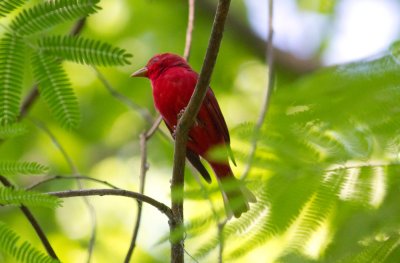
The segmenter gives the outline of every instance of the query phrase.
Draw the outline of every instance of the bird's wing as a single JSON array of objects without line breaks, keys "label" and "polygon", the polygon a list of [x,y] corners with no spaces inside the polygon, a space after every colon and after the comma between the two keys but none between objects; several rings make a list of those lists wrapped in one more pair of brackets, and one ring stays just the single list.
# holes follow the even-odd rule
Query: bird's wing
[{"label": "bird's wing", "polygon": [[209,88],[207,92],[206,96],[204,100],[204,105],[205,105],[214,125],[219,133],[222,134],[230,157],[234,165],[236,166],[236,163],[230,145],[230,138],[228,128],[218,103],[214,94],[212,90]]},{"label": "bird's wing", "polygon": [[[186,150],[186,156],[189,161],[196,169],[208,183],[211,183],[211,179],[210,175],[207,170],[201,162],[199,156],[199,155],[192,151],[187,147]],[[174,129],[165,121],[164,121],[171,134],[175,133],[174,132]]]}]

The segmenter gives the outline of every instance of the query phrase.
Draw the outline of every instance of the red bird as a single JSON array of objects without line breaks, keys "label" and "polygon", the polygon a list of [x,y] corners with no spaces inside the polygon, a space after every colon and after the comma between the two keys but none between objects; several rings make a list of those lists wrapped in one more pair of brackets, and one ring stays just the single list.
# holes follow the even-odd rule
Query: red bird
[{"label": "red bird", "polygon": [[[245,186],[234,177],[230,167],[228,154],[234,164],[236,164],[230,146],[230,138],[227,126],[217,101],[211,88],[208,88],[206,95],[193,126],[189,132],[189,137],[187,145],[187,158],[192,164],[197,169],[207,182],[211,182],[210,176],[206,169],[201,162],[199,156],[205,159],[210,165],[215,173],[222,190],[225,207],[229,217],[233,212],[236,218],[249,209],[249,202],[255,202],[256,198]],[[185,59],[177,55],[166,53],[157,55],[150,59],[146,66],[131,75],[133,77],[146,77],[150,79],[152,86],[153,96],[156,109],[159,111],[166,125],[173,136],[178,121],[189,101],[195,88],[198,79],[198,75],[188,64]],[[208,155],[209,150],[219,146],[225,146],[227,151],[226,157],[222,161],[213,159]]]}]

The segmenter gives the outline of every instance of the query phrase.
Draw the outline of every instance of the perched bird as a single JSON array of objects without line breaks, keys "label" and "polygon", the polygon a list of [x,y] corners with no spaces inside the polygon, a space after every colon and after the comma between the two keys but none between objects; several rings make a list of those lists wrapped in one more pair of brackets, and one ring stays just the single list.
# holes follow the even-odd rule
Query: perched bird
[{"label": "perched bird", "polygon": [[[207,92],[193,126],[190,130],[187,146],[187,158],[191,163],[199,172],[207,182],[211,182],[211,178],[208,172],[201,162],[199,156],[206,160],[210,165],[215,173],[222,191],[226,211],[229,217],[233,213],[235,217],[240,217],[241,214],[249,210],[249,202],[255,202],[256,198],[242,183],[234,177],[229,162],[229,156],[235,165],[235,161],[230,146],[230,138],[227,126],[217,101],[211,88],[208,88]],[[173,138],[178,120],[183,113],[194,91],[198,79],[198,75],[189,65],[184,58],[174,54],[168,53],[156,55],[150,59],[146,66],[130,75],[133,77],[145,77],[151,80],[153,97],[155,106],[161,115]],[[210,157],[209,151],[214,148],[223,146],[227,149],[225,158],[218,158],[218,160]]]}]

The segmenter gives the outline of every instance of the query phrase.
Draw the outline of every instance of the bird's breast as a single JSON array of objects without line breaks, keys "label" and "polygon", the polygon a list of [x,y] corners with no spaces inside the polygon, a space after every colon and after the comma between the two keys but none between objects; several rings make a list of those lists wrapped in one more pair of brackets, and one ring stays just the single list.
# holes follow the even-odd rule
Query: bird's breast
[{"label": "bird's breast", "polygon": [[153,90],[153,95],[155,106],[162,116],[167,121],[172,125],[176,125],[177,121],[177,116],[187,105],[194,90],[196,80],[193,81],[191,77],[188,78],[185,74],[170,74],[169,75],[167,71],[163,76],[152,82]]}]

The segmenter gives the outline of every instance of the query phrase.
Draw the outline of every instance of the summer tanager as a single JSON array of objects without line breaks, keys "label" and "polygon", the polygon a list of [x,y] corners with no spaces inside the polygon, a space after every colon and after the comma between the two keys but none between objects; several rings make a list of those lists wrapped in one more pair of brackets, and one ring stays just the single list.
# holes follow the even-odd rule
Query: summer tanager
[{"label": "summer tanager", "polygon": [[[211,177],[201,162],[199,156],[200,156],[208,162],[214,171],[221,187],[226,211],[229,217],[233,212],[236,218],[249,209],[249,202],[255,202],[256,198],[239,180],[235,179],[229,164],[229,156],[235,165],[235,161],[230,146],[230,138],[227,126],[216,99],[210,87],[207,92],[193,126],[189,132],[189,137],[187,145],[187,158],[203,177],[207,182],[211,182]],[[181,56],[168,53],[157,55],[150,59],[146,66],[131,75],[133,77],[144,77],[149,78],[151,82],[154,102],[156,107],[173,137],[178,120],[183,113],[194,91],[198,79],[198,75]],[[223,158],[212,158],[209,153],[211,149],[222,146],[226,148],[226,153]]]}]

